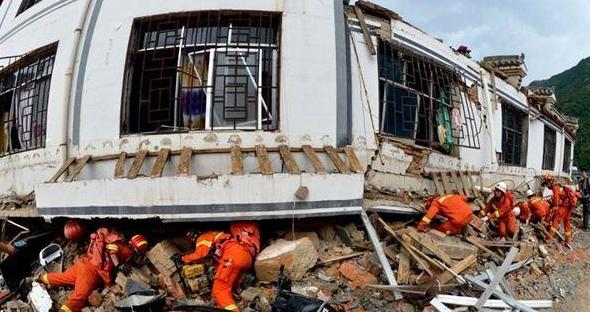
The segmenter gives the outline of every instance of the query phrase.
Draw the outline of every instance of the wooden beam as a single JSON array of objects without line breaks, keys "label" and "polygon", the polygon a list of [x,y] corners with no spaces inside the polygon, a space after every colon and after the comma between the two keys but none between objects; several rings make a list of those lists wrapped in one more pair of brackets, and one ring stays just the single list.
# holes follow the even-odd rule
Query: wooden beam
[{"label": "wooden beam", "polygon": [[74,169],[68,176],[65,181],[68,182],[72,182],[86,164],[90,159],[92,157],[89,155],[87,155],[82,158],[77,160],[77,161],[76,165]]},{"label": "wooden beam", "polygon": [[447,194],[446,193],[443,185],[439,179],[439,174],[435,172],[431,172],[430,175],[431,179],[432,179],[436,189],[436,192],[441,195]]},{"label": "wooden beam", "polygon": [[151,173],[151,177],[161,177],[165,166],[167,161],[169,157],[170,149],[169,149],[164,148],[159,151],[156,161],[153,166],[152,169]]},{"label": "wooden beam", "polygon": [[448,194],[452,193],[452,188],[451,188],[449,179],[447,175],[447,172],[443,171],[440,172],[440,174],[445,191],[445,194]]},{"label": "wooden beam", "polygon": [[[477,259],[477,256],[473,254],[469,255],[469,256],[452,266],[450,269],[457,274],[459,274],[476,263]],[[448,271],[444,271],[444,272],[436,276],[436,277],[441,284],[445,284],[455,278],[454,274]]]},{"label": "wooden beam", "polygon": [[356,154],[352,148],[350,147],[345,147],[344,150],[348,160],[349,166],[352,172],[359,173],[364,173],[364,169],[359,160]]},{"label": "wooden beam", "polygon": [[339,173],[343,174],[347,173],[347,167],[344,161],[340,157],[334,147],[330,146],[325,146],[324,149],[327,154],[339,172]]},{"label": "wooden beam", "polygon": [[499,284],[501,279],[503,279],[505,274],[509,268],[512,263],[518,252],[518,248],[512,247],[498,270],[494,272],[495,276],[479,299],[477,301],[475,305],[475,309],[481,309],[492,294],[492,293],[497,292],[496,288]]},{"label": "wooden beam", "polygon": [[474,196],[477,196],[477,192],[475,188],[475,184],[471,173],[469,172],[467,172],[465,173],[470,183],[471,187],[471,191],[472,191]]},{"label": "wooden beam", "polygon": [[421,235],[413,228],[409,227],[407,233],[410,237],[439,258],[446,264],[450,266],[454,266],[455,262],[441,248],[428,238]]},{"label": "wooden beam", "polygon": [[231,162],[232,166],[231,173],[233,175],[240,175],[244,174],[244,168],[242,156],[242,152],[240,146],[234,145],[236,146],[232,146],[230,150],[231,154]]},{"label": "wooden beam", "polygon": [[[387,278],[389,285],[393,286],[397,286],[398,284],[396,280],[392,269],[383,250],[379,237],[368,216],[365,211],[361,211],[361,217],[366,230],[376,252],[385,274]],[[403,298],[402,293],[398,291],[394,291],[394,297],[396,300],[400,300]]]},{"label": "wooden beam", "polygon": [[299,174],[302,172],[301,171],[296,161],[292,155],[287,145],[280,145],[279,148],[279,152],[289,173],[292,174]]},{"label": "wooden beam", "polygon": [[181,153],[179,162],[177,166],[176,175],[177,176],[188,176],[190,173],[191,163],[192,159],[193,149],[189,148],[184,148]]},{"label": "wooden beam", "polygon": [[118,178],[121,178],[125,176],[125,164],[127,153],[125,152],[121,152],[119,155],[115,168],[114,176]]},{"label": "wooden beam", "polygon": [[468,187],[468,182],[463,173],[464,172],[459,171],[458,174],[459,174],[459,178],[461,181],[461,182],[463,185],[465,193],[468,197],[473,197],[474,195],[474,193],[472,191],[473,186]]},{"label": "wooden beam", "polygon": [[302,149],[304,153],[314,168],[315,172],[318,173],[326,173],[326,170],[323,164],[320,160],[314,149],[310,146],[308,145],[304,145],[303,144]]},{"label": "wooden beam", "polygon": [[144,161],[146,156],[147,156],[148,152],[147,150],[142,150],[140,151],[139,151],[132,164],[128,172],[127,177],[132,179],[137,177],[139,174]]},{"label": "wooden beam", "polygon": [[263,145],[256,145],[256,156],[258,161],[258,165],[260,170],[263,175],[272,175],[273,171],[272,166],[268,157],[267,151],[265,146]]},{"label": "wooden beam", "polygon": [[485,253],[499,261],[502,261],[502,257],[500,255],[493,251],[488,248],[479,242],[477,238],[472,236],[467,236],[466,239],[467,241],[480,249]]},{"label": "wooden beam", "polygon": [[70,157],[65,161],[59,169],[47,182],[48,183],[54,183],[67,171],[70,166],[76,159],[75,157]]},{"label": "wooden beam", "polygon": [[364,14],[361,8],[357,6],[354,6],[354,9],[360,24],[363,35],[366,42],[367,47],[371,55],[376,55],[377,53],[374,45],[372,39],[371,34],[367,25],[366,22]]},{"label": "wooden beam", "polygon": [[399,260],[397,272],[397,279],[398,283],[403,284],[409,284],[410,282],[411,271],[410,268],[410,256],[404,248],[399,255]]},{"label": "wooden beam", "polygon": [[455,171],[450,171],[451,177],[460,195],[465,195],[465,193],[463,189],[463,185],[459,179]]},{"label": "wooden beam", "polygon": [[367,253],[365,252],[358,252],[354,253],[346,255],[334,257],[324,260],[318,263],[320,265],[324,265],[337,261],[345,260],[361,256]]}]

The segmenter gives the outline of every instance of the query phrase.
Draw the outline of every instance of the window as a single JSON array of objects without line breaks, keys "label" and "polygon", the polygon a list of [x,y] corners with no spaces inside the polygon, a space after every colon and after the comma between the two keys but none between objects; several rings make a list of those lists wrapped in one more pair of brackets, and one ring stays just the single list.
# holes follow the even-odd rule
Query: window
[{"label": "window", "polygon": [[554,170],[555,165],[556,143],[556,131],[546,126],[545,125],[544,132],[544,142],[543,161],[543,165],[542,169],[547,170]]},{"label": "window", "polygon": [[426,58],[416,55],[399,47],[380,41],[378,59],[379,65],[380,129],[381,134],[408,140],[419,145],[430,147],[446,153],[451,153],[454,147],[458,145],[475,148],[479,148],[478,134],[474,132],[475,127],[474,122],[473,110],[468,108],[469,104],[460,88],[458,75]]},{"label": "window", "polygon": [[17,16],[19,15],[33,6],[42,1],[40,0],[22,0],[21,4],[17,12]]},{"label": "window", "polygon": [[41,48],[23,56],[13,63],[3,68],[0,72],[0,156],[45,147],[48,103],[51,79],[57,44]]},{"label": "window", "polygon": [[280,13],[233,12],[197,12],[179,15],[171,15],[138,19],[134,23],[134,33],[130,45],[121,132],[125,134],[153,132],[225,129],[254,130],[278,130]]},{"label": "window", "polygon": [[562,171],[568,173],[570,172],[571,154],[571,141],[567,139],[565,139],[564,144],[564,145],[563,166]]},{"label": "window", "polygon": [[502,104],[502,146],[501,163],[509,165],[526,167],[526,151],[528,132],[528,121],[527,114],[515,108],[508,103],[503,101]]}]

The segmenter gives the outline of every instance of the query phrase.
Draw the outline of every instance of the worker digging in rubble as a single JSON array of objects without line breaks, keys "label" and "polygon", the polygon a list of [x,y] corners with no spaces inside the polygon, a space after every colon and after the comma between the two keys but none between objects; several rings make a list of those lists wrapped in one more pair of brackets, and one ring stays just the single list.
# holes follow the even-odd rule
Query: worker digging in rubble
[{"label": "worker digging in rubble", "polygon": [[[111,275],[113,270],[116,269],[128,275],[131,270],[127,264],[132,257],[134,253],[143,254],[147,251],[148,243],[146,239],[140,235],[133,236],[129,241],[125,241],[121,235],[115,231],[104,228],[99,228],[96,232],[92,233],[90,242],[86,256],[77,260],[69,269],[62,273],[48,273],[40,276],[39,281],[47,288],[51,288],[67,286],[74,286],[74,290],[70,295],[67,300],[60,308],[59,312],[77,312],[82,310],[86,306],[88,298],[91,293],[102,285],[107,287],[112,281]],[[74,237],[78,237],[77,233]]]},{"label": "worker digging in rubble", "polygon": [[520,214],[519,219],[522,223],[529,222],[535,224],[542,222],[544,222],[550,208],[548,202],[544,201],[538,194],[536,194],[531,190],[527,190],[526,195],[528,200],[524,202],[519,205],[520,210]]},{"label": "worker digging in rubble", "polygon": [[507,189],[505,182],[498,182],[493,191],[493,197],[488,202],[484,209],[479,211],[482,217],[481,221],[486,222],[489,220],[498,220],[497,231],[499,237],[514,237],[517,227],[517,221],[513,211],[513,196]]},{"label": "worker digging in rubble", "polygon": [[202,262],[206,261],[210,255],[217,265],[212,290],[212,296],[217,306],[223,309],[231,311],[239,311],[239,310],[232,293],[233,288],[238,285],[244,274],[247,271],[252,267],[254,258],[260,250],[260,232],[257,224],[253,222],[244,221],[231,223],[229,233],[221,232],[205,232],[198,236],[195,241],[195,250],[188,254],[183,255],[177,254],[172,257],[174,261],[188,264]]},{"label": "worker digging in rubble", "polygon": [[558,194],[554,190],[554,194],[551,203],[557,207],[553,215],[553,218],[551,222],[548,236],[551,240],[558,230],[560,224],[563,222],[564,226],[564,237],[566,242],[571,242],[573,237],[572,229],[572,222],[571,218],[572,212],[576,207],[579,195],[571,185],[564,188],[562,187]]},{"label": "worker digging in rubble", "polygon": [[427,212],[418,224],[417,229],[423,232],[437,214],[447,218],[447,220],[438,227],[437,230],[444,233],[452,235],[460,235],[464,227],[472,220],[473,216],[472,210],[468,202],[467,196],[461,195],[451,194],[437,197],[431,195],[426,199],[425,206]]}]

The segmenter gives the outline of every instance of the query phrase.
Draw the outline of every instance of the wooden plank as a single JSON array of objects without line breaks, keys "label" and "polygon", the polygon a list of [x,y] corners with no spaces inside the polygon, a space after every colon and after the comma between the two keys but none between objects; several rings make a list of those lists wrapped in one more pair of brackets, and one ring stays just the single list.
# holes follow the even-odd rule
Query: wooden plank
[{"label": "wooden plank", "polygon": [[77,161],[76,165],[74,169],[68,176],[65,181],[68,182],[72,182],[86,164],[90,159],[92,157],[89,155],[87,155],[82,158],[77,160]]},{"label": "wooden plank", "polygon": [[125,176],[125,163],[127,155],[127,153],[125,152],[121,152],[119,155],[115,168],[115,171],[114,176],[118,178],[121,178]]},{"label": "wooden plank", "polygon": [[240,175],[244,174],[244,168],[242,156],[242,152],[240,146],[232,146],[230,150],[232,167],[231,172],[232,175]]},{"label": "wooden plank", "polygon": [[320,265],[324,265],[332,263],[332,262],[345,260],[361,256],[367,253],[365,252],[358,252],[350,254],[347,255],[339,256],[327,259],[320,262],[319,263]]},{"label": "wooden plank", "polygon": [[503,258],[500,255],[493,251],[489,249],[479,242],[477,238],[470,236],[466,237],[466,239],[467,241],[480,249],[490,256],[491,256],[500,261],[502,261]]},{"label": "wooden plank", "polygon": [[367,47],[371,55],[376,55],[377,52],[373,43],[370,31],[366,23],[365,17],[363,12],[361,8],[357,6],[354,6],[354,9],[360,24],[363,35],[366,42]]},{"label": "wooden plank", "polygon": [[290,174],[298,174],[302,173],[296,161],[293,157],[287,145],[280,145],[279,147],[279,151],[280,155],[284,162],[287,169]]},{"label": "wooden plank", "polygon": [[431,179],[432,179],[436,189],[436,192],[441,195],[446,194],[445,190],[443,185],[439,179],[439,174],[435,172],[431,172],[430,175]]},{"label": "wooden plank", "polygon": [[402,240],[407,244],[402,244],[405,248],[409,249],[409,250],[423,259],[428,263],[440,270],[443,271],[446,269],[441,263],[434,260],[433,259],[422,252],[417,248],[411,244],[412,240],[410,236],[406,234],[402,234]]},{"label": "wooden plank", "polygon": [[67,159],[66,160],[62,165],[58,171],[46,182],[48,183],[54,183],[67,171],[69,167],[76,159],[75,157],[71,157]]},{"label": "wooden plank", "polygon": [[356,154],[352,148],[350,147],[345,147],[344,150],[347,157],[349,166],[351,171],[357,173],[364,173],[364,169],[359,160]]},{"label": "wooden plank", "polygon": [[260,170],[263,175],[272,175],[273,171],[272,166],[268,157],[267,151],[265,146],[263,145],[256,145],[256,156],[258,161],[258,165]]},{"label": "wooden plank", "polygon": [[[368,216],[365,211],[361,211],[361,218],[362,220],[368,235],[378,256],[380,262],[384,272],[387,278],[389,285],[393,286],[397,286],[398,284],[396,280],[392,269],[383,250],[379,237]],[[394,291],[394,297],[396,300],[400,300],[403,298],[402,293],[398,291]]]},{"label": "wooden plank", "polygon": [[464,191],[463,190],[463,186],[458,177],[455,171],[450,171],[450,174],[454,184],[455,184],[456,188],[460,195],[465,195]]},{"label": "wooden plank", "polygon": [[445,194],[448,194],[452,193],[452,189],[450,185],[449,177],[447,176],[447,172],[443,171],[441,171],[440,174],[445,191]]},{"label": "wooden plank", "polygon": [[403,284],[409,284],[410,280],[411,273],[410,266],[410,256],[408,252],[404,249],[403,249],[399,255],[399,260],[397,272],[397,279],[398,283]]},{"label": "wooden plank", "polygon": [[142,150],[137,153],[137,154],[128,172],[127,177],[132,179],[137,177],[138,176],[146,156],[149,152],[146,150]]},{"label": "wooden plank", "polygon": [[474,195],[474,193],[472,191],[473,186],[469,184],[471,186],[468,186],[468,182],[463,173],[464,172],[459,171],[458,173],[459,175],[459,179],[460,179],[464,189],[465,193],[468,197],[473,197]]},{"label": "wooden plank", "polygon": [[315,151],[311,146],[307,145],[302,145],[302,149],[307,158],[313,166],[316,173],[326,173],[326,170],[323,164],[320,160]]},{"label": "wooden plank", "polygon": [[339,172],[339,173],[343,174],[347,173],[347,168],[346,164],[338,154],[334,147],[330,146],[325,146],[324,149],[327,154]]},{"label": "wooden plank", "polygon": [[176,176],[188,176],[190,172],[192,158],[193,150],[190,148],[184,148],[181,153],[180,155],[180,159],[178,165],[177,164]]},{"label": "wooden plank", "polygon": [[478,300],[475,305],[475,309],[481,309],[493,293],[496,292],[496,288],[499,284],[501,279],[503,279],[505,274],[509,268],[512,263],[518,252],[518,248],[512,247],[498,270],[494,272],[495,276],[491,281],[484,292]]},{"label": "wooden plank", "polygon": [[[450,269],[457,274],[459,274],[476,263],[477,259],[476,255],[472,254],[467,257],[454,265]],[[439,283],[444,284],[450,281],[456,277],[451,273],[452,272],[446,271],[436,276],[437,280],[438,278]]]},{"label": "wooden plank", "polygon": [[441,259],[444,263],[450,266],[454,265],[455,263],[442,249],[429,239],[421,235],[413,228],[408,228],[407,234],[413,239],[425,248]]},{"label": "wooden plank", "polygon": [[170,149],[169,149],[164,148],[159,151],[156,161],[153,166],[152,169],[151,173],[151,177],[161,177],[165,166],[167,162],[169,157]]},{"label": "wooden plank", "polygon": [[475,184],[471,173],[470,172],[466,172],[466,175],[470,183],[472,192],[473,192],[474,196],[477,196],[477,192],[475,188],[476,185]]}]

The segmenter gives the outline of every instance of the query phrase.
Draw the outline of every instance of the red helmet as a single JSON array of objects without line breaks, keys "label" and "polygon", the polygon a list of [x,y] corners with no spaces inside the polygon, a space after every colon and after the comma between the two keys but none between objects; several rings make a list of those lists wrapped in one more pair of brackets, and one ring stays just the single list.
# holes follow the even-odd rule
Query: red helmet
[{"label": "red helmet", "polygon": [[65,224],[64,229],[64,235],[67,240],[69,240],[76,241],[81,239],[84,235],[86,231],[84,226],[78,221],[73,219],[71,219]]},{"label": "red helmet", "polygon": [[259,228],[257,223],[249,221],[242,221],[238,222],[235,222],[230,225],[230,232],[233,237],[246,244],[254,248],[256,253],[258,253],[260,249],[260,233]]},{"label": "red helmet", "polygon": [[135,250],[140,253],[144,253],[147,252],[148,248],[148,243],[147,239],[143,236],[138,234],[139,235],[135,235],[130,239],[129,243],[131,247]]}]

